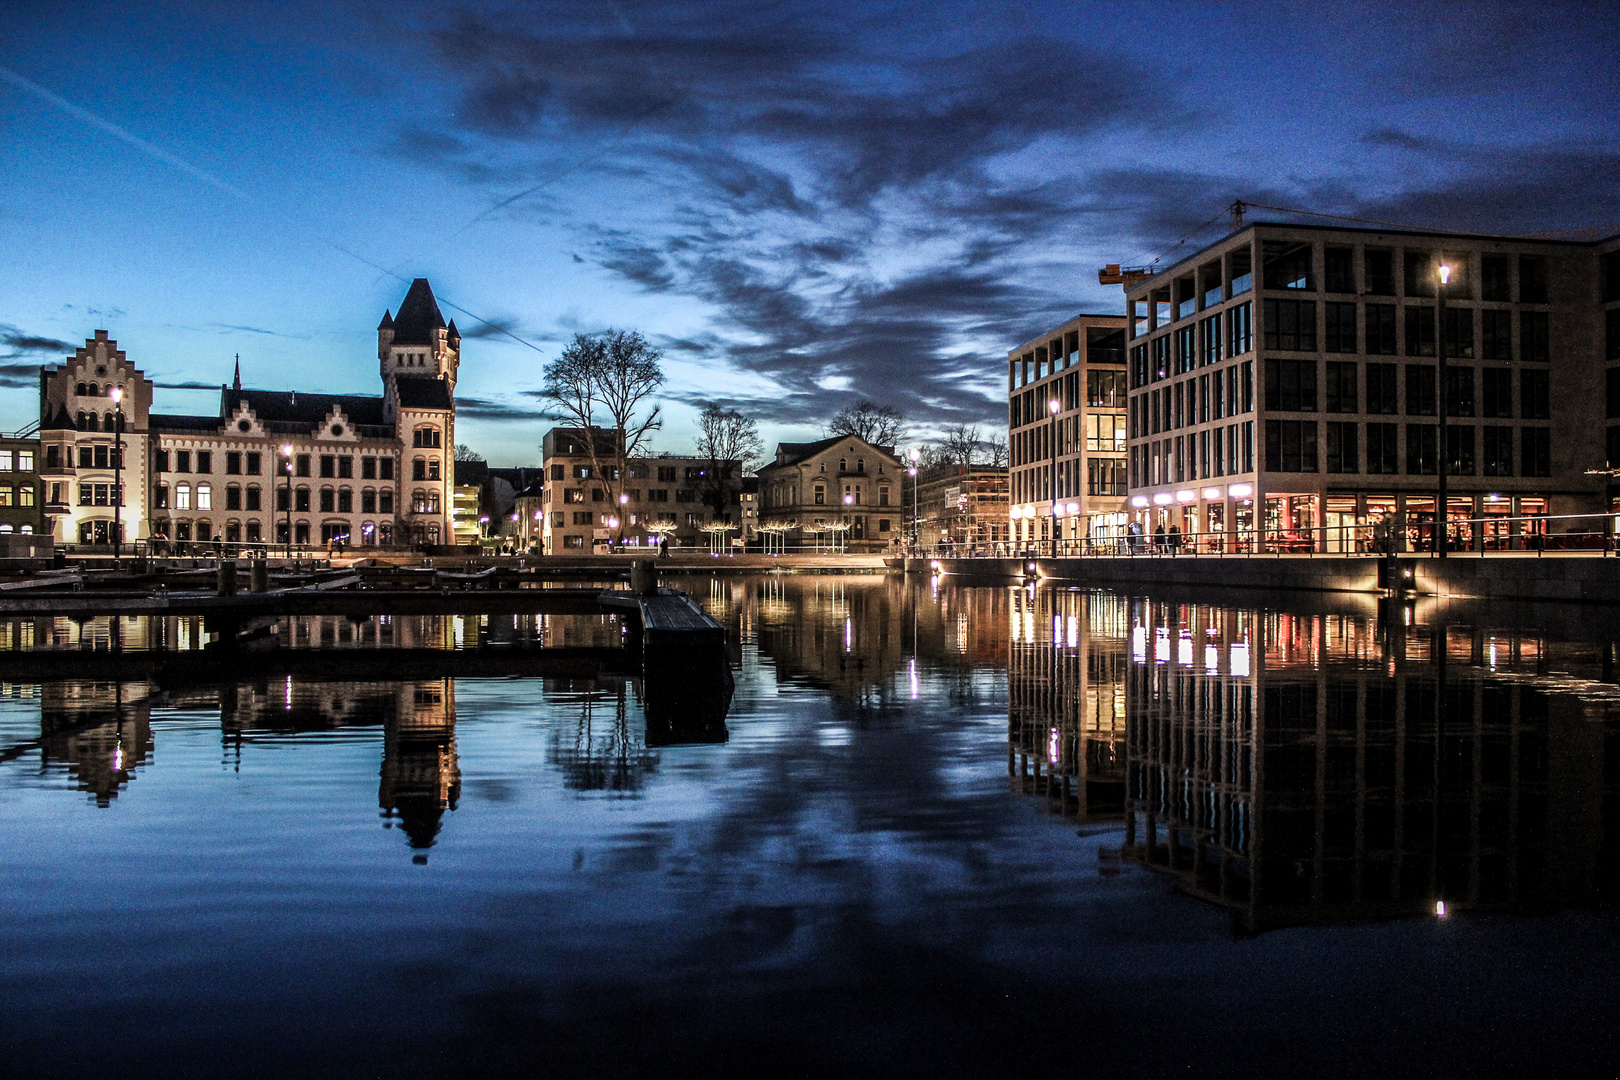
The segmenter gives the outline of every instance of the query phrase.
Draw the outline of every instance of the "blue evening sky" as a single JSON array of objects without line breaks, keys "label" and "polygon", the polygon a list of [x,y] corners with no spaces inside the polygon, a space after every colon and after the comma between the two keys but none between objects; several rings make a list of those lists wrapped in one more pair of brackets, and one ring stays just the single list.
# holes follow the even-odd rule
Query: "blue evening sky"
[{"label": "blue evening sky", "polygon": [[664,349],[668,381],[660,449],[688,449],[696,407],[716,399],[756,415],[768,440],[815,437],[836,408],[864,397],[900,408],[918,437],[958,420],[1000,426],[1004,352],[1078,311],[1120,311],[1121,292],[1095,282],[1101,264],[1151,260],[1236,199],[1448,228],[1523,233],[1620,224],[1619,8],[1604,4],[1365,3],[1361,4],[775,4],[736,0],[657,5],[597,3],[27,3],[8,10],[0,67],[0,428],[19,429],[37,415],[36,369],[105,327],[158,384],[160,411],[214,412],[218,390],[238,352],[248,386],[375,393],[375,323],[424,275],[464,334],[459,438],[503,466],[538,460],[540,370],[576,331],[637,327]]}]

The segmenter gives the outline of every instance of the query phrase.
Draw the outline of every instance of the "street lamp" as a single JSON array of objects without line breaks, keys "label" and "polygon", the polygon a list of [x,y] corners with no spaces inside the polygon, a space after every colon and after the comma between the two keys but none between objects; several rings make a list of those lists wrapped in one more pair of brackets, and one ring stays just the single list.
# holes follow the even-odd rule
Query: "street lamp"
[{"label": "street lamp", "polygon": [[292,524],[291,520],[292,506],[292,455],[293,449],[291,444],[284,444],[281,448],[281,453],[284,460],[283,468],[286,479],[285,492],[286,558],[291,559],[292,533]]},{"label": "street lamp", "polygon": [[115,477],[113,506],[114,510],[114,541],[115,564],[121,557],[121,508],[123,497],[121,482],[123,417],[121,406],[123,391],[121,385],[111,388],[110,394],[115,410],[114,424],[115,428],[115,441],[114,464]]},{"label": "street lamp", "polygon": [[[854,496],[849,493],[845,493],[843,497],[843,503],[846,509],[844,521],[845,525],[849,525],[849,516],[848,512],[854,502]],[[847,528],[841,532],[843,539],[843,549],[846,554],[848,550],[848,531]]]},{"label": "street lamp", "polygon": [[1447,411],[1447,376],[1448,372],[1445,336],[1445,307],[1446,291],[1452,269],[1442,262],[1438,267],[1436,335],[1436,348],[1438,360],[1438,466],[1437,501],[1434,531],[1434,540],[1438,558],[1446,558],[1449,545],[1449,520],[1447,470],[1448,460],[1447,444],[1448,438]]},{"label": "street lamp", "polygon": [[908,470],[912,485],[912,519],[911,538],[913,549],[917,547],[919,539],[918,484],[919,466],[921,453],[918,448],[912,447],[908,454],[911,464]]},{"label": "street lamp", "polygon": [[1052,555],[1056,559],[1058,551],[1058,534],[1060,529],[1057,481],[1058,467],[1058,440],[1057,415],[1061,409],[1060,400],[1054,397],[1047,404],[1052,417],[1050,434],[1051,442],[1051,474],[1049,480],[1049,495],[1052,507]]}]

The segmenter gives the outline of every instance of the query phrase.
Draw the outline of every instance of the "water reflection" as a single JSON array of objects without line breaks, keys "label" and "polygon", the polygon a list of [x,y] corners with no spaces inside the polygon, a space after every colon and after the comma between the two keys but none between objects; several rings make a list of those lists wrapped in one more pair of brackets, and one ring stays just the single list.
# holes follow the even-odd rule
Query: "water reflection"
[{"label": "water reflection", "polygon": [[1124,819],[1123,858],[1171,875],[1183,891],[1230,909],[1236,928],[1251,933],[1279,926],[1477,909],[1522,912],[1613,902],[1620,888],[1620,730],[1613,644],[1417,620],[1411,608],[1352,601],[1349,612],[1293,613],[1060,591],[1012,589],[1008,767],[1025,791],[1044,793],[1055,810],[1084,819]]}]

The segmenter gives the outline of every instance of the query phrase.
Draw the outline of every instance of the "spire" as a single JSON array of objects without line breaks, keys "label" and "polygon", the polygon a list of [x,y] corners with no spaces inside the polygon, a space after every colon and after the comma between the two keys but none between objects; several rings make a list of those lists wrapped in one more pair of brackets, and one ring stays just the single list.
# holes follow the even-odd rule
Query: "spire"
[{"label": "spire", "polygon": [[416,278],[412,283],[401,305],[401,311],[393,325],[394,334],[392,339],[395,344],[418,345],[436,345],[436,332],[447,326],[426,278]]},{"label": "spire", "polygon": [[448,324],[447,340],[453,344],[459,341],[461,336],[456,326],[453,317]]},{"label": "spire", "polygon": [[233,382],[233,390],[239,392],[241,389],[240,366],[240,354],[237,353],[235,359],[235,370]]},{"label": "spire", "polygon": [[385,314],[378,326],[378,330],[390,329],[394,326],[394,321],[391,314],[391,310],[385,308]]}]

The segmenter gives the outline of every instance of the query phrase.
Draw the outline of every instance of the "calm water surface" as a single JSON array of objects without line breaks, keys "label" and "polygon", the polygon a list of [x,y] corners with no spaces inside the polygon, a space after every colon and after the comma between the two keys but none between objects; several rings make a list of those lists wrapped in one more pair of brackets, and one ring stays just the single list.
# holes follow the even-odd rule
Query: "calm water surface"
[{"label": "calm water surface", "polygon": [[[207,645],[201,619],[0,622],[4,650],[78,650],[83,679],[0,685],[0,1063],[6,1075],[210,1076],[711,1075],[1615,1075],[1620,984],[1620,688],[1607,612],[1386,607],[1358,597],[1233,607],[1230,595],[1145,597],[855,577],[692,578],[690,591],[729,627],[736,682],[721,742],[650,746],[635,678],[552,679],[507,677],[354,681],[291,674],[237,676],[222,662],[218,682],[98,681],[98,655]],[[617,642],[605,618],[418,617],[286,619],[272,634],[282,650],[499,649]]]}]

